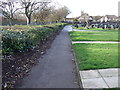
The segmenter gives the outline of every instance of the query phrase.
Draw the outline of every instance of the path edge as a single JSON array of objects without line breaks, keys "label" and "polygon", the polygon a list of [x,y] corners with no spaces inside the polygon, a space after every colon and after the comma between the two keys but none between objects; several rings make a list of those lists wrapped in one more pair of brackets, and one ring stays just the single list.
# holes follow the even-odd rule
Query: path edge
[{"label": "path edge", "polygon": [[[79,72],[78,64],[77,61],[74,50],[72,44],[72,42],[71,37],[70,39],[71,47],[71,49],[74,59],[76,69],[77,73],[78,81],[79,87],[83,90],[84,90],[83,86]],[[70,34],[68,31],[69,37],[70,37]]]}]

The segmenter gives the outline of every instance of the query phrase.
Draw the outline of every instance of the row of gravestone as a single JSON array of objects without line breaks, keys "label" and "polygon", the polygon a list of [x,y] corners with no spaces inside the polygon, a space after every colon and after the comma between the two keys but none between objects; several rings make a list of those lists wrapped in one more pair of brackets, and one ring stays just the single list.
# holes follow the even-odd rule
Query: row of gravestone
[{"label": "row of gravestone", "polygon": [[75,24],[73,25],[77,28],[82,27],[86,27],[88,30],[88,28],[92,28],[96,27],[96,28],[109,29],[120,29],[120,24],[93,24],[89,25],[85,24]]}]

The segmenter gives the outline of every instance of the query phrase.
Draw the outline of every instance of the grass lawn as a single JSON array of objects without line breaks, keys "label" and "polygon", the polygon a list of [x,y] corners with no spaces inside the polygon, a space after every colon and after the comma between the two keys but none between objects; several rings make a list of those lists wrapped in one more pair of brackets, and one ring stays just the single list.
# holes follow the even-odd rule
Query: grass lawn
[{"label": "grass lawn", "polygon": [[[110,30],[108,29],[97,28],[97,27],[86,29],[88,28],[82,27],[77,27],[79,28],[73,27],[74,29],[83,30]],[[113,30],[112,28],[111,30]],[[116,30],[118,30],[117,28]]]},{"label": "grass lawn", "polygon": [[80,70],[84,70],[97,69],[113,68],[117,68],[118,66],[118,44],[86,44],[82,43],[84,44],[73,44],[73,46],[75,53],[78,64]]},{"label": "grass lawn", "polygon": [[102,31],[104,30],[100,30],[98,31],[94,32],[96,31],[71,31],[70,34],[72,41],[118,41],[118,30],[106,30]]}]

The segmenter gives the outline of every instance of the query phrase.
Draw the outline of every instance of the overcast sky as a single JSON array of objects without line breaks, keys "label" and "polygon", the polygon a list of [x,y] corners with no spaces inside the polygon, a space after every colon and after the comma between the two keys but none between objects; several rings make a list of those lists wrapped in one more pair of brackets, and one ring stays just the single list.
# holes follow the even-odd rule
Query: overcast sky
[{"label": "overcast sky", "polygon": [[[104,15],[114,15],[118,16],[118,3],[120,0],[52,0],[55,1],[64,6],[64,5],[68,7],[68,8],[71,12],[71,14],[67,16],[70,17],[77,17],[81,15],[81,10],[82,10],[86,13],[87,13],[92,16],[101,15],[101,16]],[[0,0],[1,1],[7,1],[5,0]]]},{"label": "overcast sky", "polygon": [[110,15],[117,15],[118,17],[118,3],[120,0],[55,0],[57,1],[61,4],[67,6],[71,12],[71,14],[67,16],[69,17],[73,17],[80,16],[81,14],[81,10],[82,10],[92,16],[99,15],[107,15],[105,14]]}]

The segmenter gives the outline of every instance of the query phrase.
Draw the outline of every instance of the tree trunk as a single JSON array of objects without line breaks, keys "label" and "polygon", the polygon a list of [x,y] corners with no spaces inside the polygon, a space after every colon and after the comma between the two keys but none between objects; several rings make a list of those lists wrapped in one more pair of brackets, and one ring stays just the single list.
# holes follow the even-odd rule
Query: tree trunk
[{"label": "tree trunk", "polygon": [[7,20],[9,21],[9,25],[12,26],[12,19],[10,18]]},{"label": "tree trunk", "polygon": [[27,25],[31,24],[31,17],[27,17]]}]

